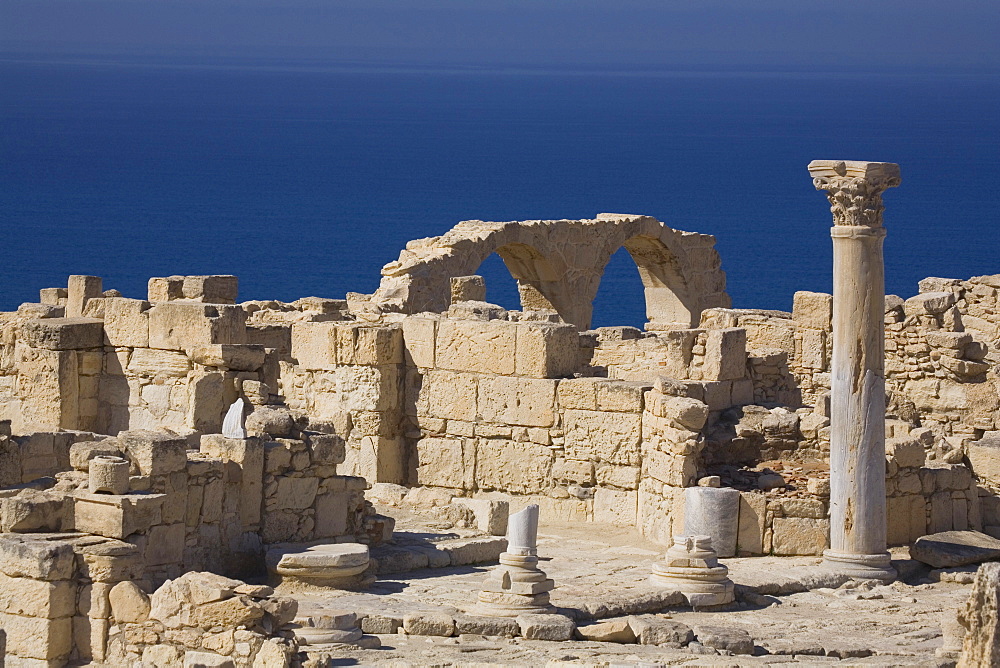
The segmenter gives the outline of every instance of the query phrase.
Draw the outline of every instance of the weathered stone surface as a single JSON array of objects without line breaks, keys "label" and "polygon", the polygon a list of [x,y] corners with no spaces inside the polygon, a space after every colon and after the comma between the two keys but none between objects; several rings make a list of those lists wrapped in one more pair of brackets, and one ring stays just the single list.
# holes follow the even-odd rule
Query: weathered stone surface
[{"label": "weathered stone surface", "polygon": [[600,642],[631,643],[636,642],[636,636],[629,623],[628,618],[615,619],[577,626],[576,634],[579,639]]},{"label": "weathered stone surface", "polygon": [[961,656],[958,664],[959,668],[975,668],[1000,665],[1000,563],[988,563],[981,566],[978,571],[970,595],[964,606],[959,608],[958,620],[965,632]]},{"label": "weathered stone surface", "polygon": [[119,623],[142,623],[148,619],[151,607],[149,598],[134,582],[126,581],[117,584],[111,588],[109,595],[112,616]]},{"label": "weathered stone surface", "polygon": [[455,632],[455,622],[453,617],[445,613],[426,612],[406,614],[403,618],[403,628],[409,635],[418,635],[451,637]]},{"label": "weathered stone surface", "polygon": [[540,640],[563,641],[572,639],[576,626],[572,620],[562,615],[552,614],[529,614],[516,617],[516,621],[520,629],[521,636],[530,640]]},{"label": "weathered stone surface", "polygon": [[692,628],[698,642],[705,646],[720,650],[724,650],[739,655],[748,655],[753,653],[754,647],[753,639],[748,632],[742,629],[710,625],[697,625]]},{"label": "weathered stone surface", "polygon": [[360,625],[362,632],[370,634],[392,634],[397,633],[402,626],[403,622],[402,615],[394,615],[387,613],[367,613],[361,620]]},{"label": "weathered stone surface", "polygon": [[21,335],[25,343],[31,347],[52,350],[65,350],[99,348],[104,345],[103,321],[91,318],[72,317],[70,318],[46,318],[26,321],[22,328]]},{"label": "weathered stone surface", "polygon": [[678,622],[654,615],[629,616],[629,624],[639,643],[645,645],[656,645],[668,643],[677,643],[685,645],[694,639],[694,634],[691,628]]},{"label": "weathered stone surface", "polygon": [[948,531],[922,536],[910,547],[910,557],[936,568],[948,568],[1000,559],[1000,540],[976,531]]}]

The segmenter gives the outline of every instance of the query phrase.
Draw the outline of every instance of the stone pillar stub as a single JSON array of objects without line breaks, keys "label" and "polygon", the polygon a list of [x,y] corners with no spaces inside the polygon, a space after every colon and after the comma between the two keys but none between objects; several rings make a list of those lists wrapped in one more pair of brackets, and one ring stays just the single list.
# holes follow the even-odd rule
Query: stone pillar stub
[{"label": "stone pillar stub", "polygon": [[728,558],[736,555],[738,531],[738,518],[740,495],[738,490],[731,488],[690,487],[685,489],[684,533],[689,536],[699,535],[710,537],[712,545],[719,558]]},{"label": "stone pillar stub", "polygon": [[833,216],[833,350],[831,368],[831,548],[824,553],[824,566],[853,577],[889,580],[896,578],[886,546],[885,455],[884,432],[885,407],[884,354],[884,265],[882,251],[884,237],[882,191],[900,184],[899,166],[892,163],[823,160],[811,162],[808,167],[816,189],[826,191]]}]

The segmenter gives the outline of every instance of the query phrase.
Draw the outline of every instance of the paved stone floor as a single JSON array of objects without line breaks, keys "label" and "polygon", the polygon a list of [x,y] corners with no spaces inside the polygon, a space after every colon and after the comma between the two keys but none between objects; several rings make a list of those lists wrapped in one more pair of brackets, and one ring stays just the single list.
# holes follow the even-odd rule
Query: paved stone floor
[{"label": "paved stone floor", "polygon": [[[666,615],[689,626],[707,624],[747,630],[756,642],[756,656],[701,656],[688,649],[575,641],[553,642],[478,637],[440,638],[399,635],[381,635],[382,649],[312,648],[331,659],[329,665],[418,666],[508,665],[513,666],[581,665],[695,665],[732,666],[792,663],[799,665],[902,665],[941,666],[953,664],[935,657],[934,650],[942,645],[940,618],[945,610],[954,610],[968,597],[970,585],[929,581],[925,571],[914,580],[873,587],[853,583],[787,595],[753,597],[725,611],[669,610]],[[540,527],[539,543],[540,565],[558,585],[551,598],[555,605],[571,607],[583,600],[645,590],[651,563],[662,554],[664,548],[646,541],[630,530],[599,524],[547,525]],[[324,608],[386,614],[437,610],[454,614],[471,610],[488,567],[425,569],[382,578],[366,592],[299,593],[301,615]],[[759,586],[789,580],[789,574],[814,572],[817,557],[725,559],[735,583]],[[400,530],[428,530],[403,520]],[[905,560],[905,551],[893,554]]]}]

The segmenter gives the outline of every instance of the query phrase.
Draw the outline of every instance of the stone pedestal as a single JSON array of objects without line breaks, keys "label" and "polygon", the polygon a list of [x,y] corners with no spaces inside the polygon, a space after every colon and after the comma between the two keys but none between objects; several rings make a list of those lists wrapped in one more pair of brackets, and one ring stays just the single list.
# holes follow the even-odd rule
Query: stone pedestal
[{"label": "stone pedestal", "polygon": [[510,516],[508,522],[508,548],[499,558],[500,565],[488,575],[473,612],[479,615],[513,617],[525,614],[537,614],[552,613],[554,609],[549,602],[549,593],[554,587],[554,583],[538,566],[537,547],[538,505],[530,505],[525,509]]},{"label": "stone pedestal", "polygon": [[685,488],[684,534],[688,536],[709,536],[717,556],[724,558],[736,556],[738,529],[738,519],[740,495],[738,490],[731,488],[699,487]]},{"label": "stone pedestal", "polygon": [[674,544],[667,552],[663,561],[654,564],[650,578],[651,585],[672,589],[683,593],[692,607],[703,607],[728,604],[734,601],[734,584],[728,577],[728,568],[718,562],[717,554],[712,548],[712,537],[701,535],[674,536]]},{"label": "stone pedestal", "polygon": [[372,573],[368,546],[356,543],[329,543],[312,545],[278,545],[269,549],[265,556],[265,563],[276,585],[304,585],[314,587],[352,590],[367,587],[376,580]]},{"label": "stone pedestal", "polygon": [[832,229],[834,276],[833,303],[833,350],[831,368],[831,548],[824,553],[824,566],[851,577],[890,580],[896,578],[886,547],[885,446],[884,441],[885,396],[884,391],[884,270],[882,249],[885,232],[882,222],[881,192],[900,183],[899,168],[896,164],[846,161],[814,161],[808,166],[816,188],[827,191],[835,224]]}]

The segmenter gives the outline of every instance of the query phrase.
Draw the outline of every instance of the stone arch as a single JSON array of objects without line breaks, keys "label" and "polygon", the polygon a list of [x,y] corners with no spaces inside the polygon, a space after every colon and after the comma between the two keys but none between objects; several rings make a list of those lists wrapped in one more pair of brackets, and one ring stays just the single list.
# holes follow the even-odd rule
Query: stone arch
[{"label": "stone arch", "polygon": [[381,285],[371,300],[382,309],[412,313],[424,311],[443,312],[450,306],[450,277],[473,274],[490,254],[497,253],[517,281],[523,308],[554,310],[566,321],[586,330],[590,326],[593,304],[604,268],[618,248],[625,247],[637,265],[644,286],[649,329],[670,329],[696,326],[703,309],[731,305],[725,290],[725,278],[712,236],[675,230],[650,217],[603,213],[593,220],[568,220],[508,222],[463,221],[443,236],[410,241],[398,260],[383,267]]}]

